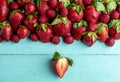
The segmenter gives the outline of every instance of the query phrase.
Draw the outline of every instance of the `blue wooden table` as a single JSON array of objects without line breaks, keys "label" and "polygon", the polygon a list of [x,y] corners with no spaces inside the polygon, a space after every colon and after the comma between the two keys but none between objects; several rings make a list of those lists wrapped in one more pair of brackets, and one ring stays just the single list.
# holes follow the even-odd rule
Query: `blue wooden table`
[{"label": "blue wooden table", "polygon": [[[23,40],[21,40],[19,44],[15,44],[11,42],[7,43],[7,42],[0,43],[0,82],[120,82],[120,50],[119,45],[120,47],[120,41],[117,41],[114,47],[109,47],[105,46],[105,44],[98,41],[94,46],[90,47],[88,47],[81,42],[77,41],[73,42],[75,43],[70,45],[65,44],[62,42],[58,45],[54,45],[50,43],[42,44],[44,43],[38,42],[32,42],[27,39]],[[61,79],[57,77],[55,71],[54,73],[53,67],[51,61],[53,54],[54,51],[59,51],[62,55],[67,56],[73,59],[74,63],[73,67],[70,67],[63,78]]]}]

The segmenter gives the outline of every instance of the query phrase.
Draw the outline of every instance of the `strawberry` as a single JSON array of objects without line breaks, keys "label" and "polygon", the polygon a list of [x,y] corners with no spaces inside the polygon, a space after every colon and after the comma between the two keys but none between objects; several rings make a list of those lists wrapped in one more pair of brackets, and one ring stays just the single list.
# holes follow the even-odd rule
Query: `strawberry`
[{"label": "strawberry", "polygon": [[31,1],[32,0],[16,0],[17,3],[22,7],[24,7],[25,3],[27,3]]},{"label": "strawberry", "polygon": [[60,14],[62,17],[66,17],[68,14],[68,9],[64,7],[60,9]]},{"label": "strawberry", "polygon": [[14,10],[19,8],[19,7],[18,3],[14,2],[11,2],[9,5],[11,10]]},{"label": "strawberry", "polygon": [[111,19],[119,19],[119,14],[120,16],[119,12],[115,11],[112,11],[110,15]]},{"label": "strawberry", "polygon": [[17,35],[22,39],[26,38],[28,35],[29,30],[24,26],[20,25],[17,31]]},{"label": "strawberry", "polygon": [[114,45],[115,43],[115,39],[110,37],[110,38],[107,39],[105,43],[106,45],[110,47]]},{"label": "strawberry", "polygon": [[52,8],[56,8],[57,6],[57,4],[58,0],[49,0],[48,3],[49,7]]},{"label": "strawberry", "polygon": [[104,13],[100,15],[99,21],[103,23],[107,23],[106,24],[108,23],[110,19],[110,15],[106,13]]},{"label": "strawberry", "polygon": [[20,40],[19,36],[17,34],[13,34],[11,38],[11,41],[15,43],[18,43]]},{"label": "strawberry", "polygon": [[92,23],[89,23],[88,29],[91,31],[94,31],[98,29],[98,24],[93,22],[94,23],[90,22]]},{"label": "strawberry", "polygon": [[94,0],[83,0],[83,3],[86,7],[86,5],[90,5],[93,1]]},{"label": "strawberry", "polygon": [[111,37],[117,40],[118,39],[120,39],[120,20],[111,20],[109,24],[109,33],[110,37]]},{"label": "strawberry", "polygon": [[40,17],[39,15],[38,21],[41,23],[48,23],[49,21],[48,17],[45,15],[41,15]]},{"label": "strawberry", "polygon": [[64,42],[68,44],[72,44],[74,42],[74,38],[73,37],[69,35],[70,36],[65,36],[64,38]]},{"label": "strawberry", "polygon": [[83,33],[86,32],[87,22],[83,20],[82,19],[79,23],[75,23],[73,24],[73,28],[71,33],[74,39],[76,40],[80,40],[82,36]]},{"label": "strawberry", "polygon": [[66,17],[63,17],[57,16],[54,21],[53,21],[51,25],[53,25],[52,31],[53,29],[53,34],[57,36],[66,36],[70,33],[72,25],[71,21]]},{"label": "strawberry", "polygon": [[29,15],[25,18],[24,23],[24,25],[30,30],[32,31],[35,30],[35,26],[37,25],[37,17],[33,15]]},{"label": "strawberry", "polygon": [[116,7],[118,8],[116,9],[118,13],[119,12],[120,14],[120,5]]},{"label": "strawberry", "polygon": [[83,11],[83,7],[79,5],[72,4],[68,6],[69,12],[69,16],[68,14],[69,19],[73,22],[81,22],[79,21],[83,18],[84,14]]},{"label": "strawberry", "polygon": [[47,12],[47,16],[52,19],[54,19],[56,15],[56,11],[53,9],[49,9]]},{"label": "strawberry", "polygon": [[85,18],[89,23],[92,22],[97,23],[100,15],[101,13],[101,11],[105,11],[105,7],[104,6],[101,2],[96,2],[95,1],[94,6],[87,6],[85,10]]},{"label": "strawberry", "polygon": [[13,29],[13,31],[16,31],[17,29],[24,19],[24,14],[19,10],[14,10],[10,13],[9,18],[9,20],[11,25]]},{"label": "strawberry", "polygon": [[37,26],[37,35],[40,41],[44,42],[45,43],[51,42],[50,41],[52,37],[52,30],[49,25],[43,23],[43,24]]},{"label": "strawberry", "polygon": [[94,32],[88,31],[88,33],[87,31],[83,37],[83,41],[86,45],[90,47],[96,42],[97,38],[96,32]]},{"label": "strawberry", "polygon": [[33,2],[29,2],[25,4],[25,8],[24,8],[27,14],[31,14],[35,12],[36,10],[36,6]]},{"label": "strawberry", "polygon": [[101,23],[99,23],[98,26],[98,36],[101,42],[105,42],[108,37],[108,28],[107,24]]},{"label": "strawberry", "polygon": [[30,38],[29,36],[30,40],[31,40],[35,42],[38,41],[38,38],[36,33],[30,33]]},{"label": "strawberry", "polygon": [[58,9],[62,9],[64,7],[68,7],[66,6],[70,5],[70,0],[58,0],[57,7]]},{"label": "strawberry", "polygon": [[6,0],[0,0],[0,22],[4,22],[7,18],[9,13],[8,1]]},{"label": "strawberry", "polygon": [[53,44],[57,44],[56,45],[60,43],[60,37],[58,36],[53,36],[51,40]]},{"label": "strawberry", "polygon": [[62,78],[66,72],[70,64],[71,67],[73,63],[73,60],[68,58],[68,57],[59,56],[61,55],[57,52],[55,52],[52,60],[54,65],[54,68],[57,74],[60,78]]},{"label": "strawberry", "polygon": [[8,42],[9,41],[10,41],[12,34],[12,27],[10,26],[11,25],[5,22],[1,22],[3,23],[0,23],[1,33],[2,38]]},{"label": "strawberry", "polygon": [[44,0],[37,0],[37,4],[36,2],[37,6],[38,12],[40,15],[45,15],[49,8],[49,7],[46,1]]}]

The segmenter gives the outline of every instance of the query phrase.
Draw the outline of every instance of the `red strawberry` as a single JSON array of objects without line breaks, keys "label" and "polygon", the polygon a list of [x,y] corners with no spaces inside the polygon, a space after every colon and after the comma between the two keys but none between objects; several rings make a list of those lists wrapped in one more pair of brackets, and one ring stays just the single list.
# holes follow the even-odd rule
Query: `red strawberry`
[{"label": "red strawberry", "polygon": [[90,47],[91,46],[96,42],[97,38],[97,36],[95,32],[86,32],[87,34],[83,36],[83,41],[86,45]]},{"label": "red strawberry", "polygon": [[49,20],[47,16],[45,15],[41,15],[41,17],[40,15],[38,19],[40,23],[48,23]]},{"label": "red strawberry", "polygon": [[35,42],[38,41],[38,37],[37,37],[36,33],[30,33],[30,37],[29,38],[33,41]]},{"label": "red strawberry", "polygon": [[115,39],[120,39],[120,20],[111,20],[110,24],[109,22],[109,26],[110,30],[109,28],[109,33],[110,37],[114,38]]},{"label": "red strawberry", "polygon": [[57,7],[58,9],[62,9],[64,7],[68,7],[66,6],[70,5],[70,0],[58,0]]},{"label": "red strawberry", "polygon": [[16,31],[20,24],[23,22],[24,18],[24,14],[22,13],[18,10],[14,10],[10,13],[9,18],[9,20],[11,25],[13,29],[13,31]]},{"label": "red strawberry", "polygon": [[58,44],[60,43],[60,37],[58,36],[53,36],[51,42],[52,40],[52,43],[57,45]]},{"label": "red strawberry", "polygon": [[119,14],[120,16],[119,12],[115,11],[112,11],[110,15],[111,19],[119,19]]},{"label": "red strawberry", "polygon": [[46,1],[44,0],[37,0],[38,13],[41,15],[45,15],[49,8],[49,7]]},{"label": "red strawberry", "polygon": [[111,47],[112,46],[116,43],[115,42],[114,38],[108,38],[105,43],[106,45]]},{"label": "red strawberry", "polygon": [[19,8],[19,7],[18,3],[14,2],[11,2],[9,5],[11,10],[14,10]]},{"label": "red strawberry", "polygon": [[9,12],[8,1],[6,0],[0,0],[0,22],[2,22],[6,20],[8,16]]},{"label": "red strawberry", "polygon": [[37,28],[37,33],[39,40],[45,43],[51,42],[50,41],[52,37],[52,30],[49,26],[45,24],[42,24],[37,27],[38,29]]},{"label": "red strawberry", "polygon": [[3,39],[0,35],[0,44],[3,40]]},{"label": "red strawberry", "polygon": [[69,19],[73,22],[80,22],[80,21],[83,17],[84,16],[83,9],[80,5],[70,5],[68,6],[69,10],[69,16],[68,14]]},{"label": "red strawberry", "polygon": [[57,4],[58,0],[49,0],[49,2],[48,3],[50,8],[56,8],[57,6]]},{"label": "red strawberry", "polygon": [[27,14],[31,14],[35,12],[36,10],[36,6],[33,2],[29,2],[25,4],[25,10]]},{"label": "red strawberry", "polygon": [[116,9],[118,13],[119,12],[120,14],[120,5],[116,7],[118,8]]},{"label": "red strawberry", "polygon": [[72,44],[74,42],[74,38],[71,36],[65,36],[64,38],[64,42],[68,44]]},{"label": "red strawberry", "polygon": [[107,24],[101,23],[99,23],[98,26],[98,37],[99,37],[101,42],[105,42],[108,37],[108,28]]},{"label": "red strawberry", "polygon": [[74,39],[76,40],[80,40],[82,36],[83,33],[86,32],[87,22],[83,20],[80,20],[82,21],[78,23],[74,23],[73,26],[72,33],[71,33]]},{"label": "red strawberry", "polygon": [[94,1],[92,0],[83,0],[83,4],[85,5],[89,5]]},{"label": "red strawberry", "polygon": [[89,23],[88,29],[91,31],[94,31],[98,29],[98,24],[93,22],[94,23],[90,22],[92,23]]},{"label": "red strawberry", "polygon": [[10,41],[12,34],[12,27],[10,26],[11,25],[5,22],[1,22],[3,23],[0,23],[1,31],[2,31],[1,35],[3,39],[7,41],[7,42]]},{"label": "red strawberry", "polygon": [[35,27],[37,23],[37,17],[33,15],[28,15],[24,21],[24,25],[30,30],[32,31],[35,30]]},{"label": "red strawberry", "polygon": [[100,17],[99,21],[107,24],[108,23],[110,19],[110,15],[108,14],[104,14],[104,13],[100,15]]},{"label": "red strawberry", "polygon": [[52,19],[54,19],[56,15],[56,11],[53,9],[49,9],[47,12],[47,16]]},{"label": "red strawberry", "polygon": [[16,1],[22,8],[25,4],[26,3],[27,3],[31,1],[32,0],[16,0]]},{"label": "red strawberry", "polygon": [[87,6],[85,10],[85,18],[89,23],[92,22],[97,23],[100,15],[101,13],[101,11],[105,11],[105,9],[104,5],[100,2],[97,2],[93,5],[95,6]]},{"label": "red strawberry", "polygon": [[17,31],[17,35],[22,39],[26,38],[28,35],[29,30],[24,26],[20,25]]},{"label": "red strawberry", "polygon": [[73,63],[73,60],[68,58],[68,57],[59,56],[61,55],[57,52],[55,52],[52,60],[54,64],[54,68],[57,74],[60,78],[62,78],[66,72],[70,64],[71,67]]},{"label": "red strawberry", "polygon": [[72,24],[70,20],[65,17],[59,17],[55,18],[55,19],[52,23],[53,26],[52,31],[53,29],[53,34],[57,36],[67,36],[71,30]]},{"label": "red strawberry", "polygon": [[68,9],[64,7],[60,9],[60,14],[62,17],[66,17],[68,14]]},{"label": "red strawberry", "polygon": [[13,41],[11,42],[17,43],[21,40],[20,39],[18,35],[14,34],[13,33],[11,40]]}]

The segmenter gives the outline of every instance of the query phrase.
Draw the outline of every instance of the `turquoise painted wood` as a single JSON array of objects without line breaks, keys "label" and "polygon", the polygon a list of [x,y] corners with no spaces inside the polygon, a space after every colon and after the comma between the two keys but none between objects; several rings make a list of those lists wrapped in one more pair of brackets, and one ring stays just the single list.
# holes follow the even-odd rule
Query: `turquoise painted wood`
[{"label": "turquoise painted wood", "polygon": [[52,55],[0,55],[0,82],[120,82],[120,55],[84,55],[86,54],[80,55],[73,54],[71,55],[66,55],[70,57],[74,60],[74,64],[72,68],[70,67],[68,71],[66,73],[64,77],[64,78],[61,79],[57,77],[52,67],[51,61]]},{"label": "turquoise painted wood", "polygon": [[[52,43],[48,43],[44,44],[40,42],[33,42],[27,39],[23,40],[21,40],[20,43],[16,44],[15,44],[11,42],[6,42],[0,43],[0,82],[120,82],[120,55],[114,55],[116,54],[120,54],[120,50],[119,45],[120,47],[120,41],[117,41],[114,47],[106,47],[104,43],[98,42],[93,46],[92,47],[88,47],[81,42],[77,41],[70,45],[68,45],[62,42],[58,45],[53,45]],[[74,64],[72,68],[70,67],[66,74],[65,74],[64,78],[61,79],[57,77],[55,71],[54,73],[53,67],[51,61],[53,55],[52,55],[54,51],[58,51],[65,56],[67,56],[73,59],[74,60]]]},{"label": "turquoise painted wood", "polygon": [[0,43],[0,54],[53,54],[53,52],[58,51],[65,54],[120,54],[120,41],[116,41],[116,44],[112,47],[108,47],[103,43],[98,41],[91,47],[86,46],[86,45],[79,41],[75,41],[74,43],[70,45],[66,44],[65,43],[61,41],[62,42],[58,45],[55,45],[51,43],[42,43],[38,41],[39,42],[33,42],[27,39],[23,40],[21,40],[20,43],[16,44],[11,42],[6,42]]}]

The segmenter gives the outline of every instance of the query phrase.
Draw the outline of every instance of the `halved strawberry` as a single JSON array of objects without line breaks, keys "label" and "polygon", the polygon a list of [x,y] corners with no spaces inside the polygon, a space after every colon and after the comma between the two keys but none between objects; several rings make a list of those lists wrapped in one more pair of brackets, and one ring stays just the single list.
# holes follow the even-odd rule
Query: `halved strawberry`
[{"label": "halved strawberry", "polygon": [[110,37],[114,38],[115,39],[120,39],[120,20],[111,20],[111,22],[109,24],[109,33]]},{"label": "halved strawberry", "polygon": [[98,31],[97,29],[98,33],[98,36],[101,42],[105,42],[108,37],[108,28],[107,24],[101,23],[99,23],[98,26]]},{"label": "halved strawberry", "polygon": [[3,23],[0,23],[1,34],[2,38],[8,42],[9,41],[10,41],[12,34],[12,27],[10,26],[11,25],[5,22],[1,22]]},{"label": "halved strawberry", "polygon": [[73,22],[80,22],[80,21],[83,17],[84,16],[83,7],[79,5],[72,4],[68,6],[69,12],[69,16],[68,14],[69,19]]},{"label": "halved strawberry", "polygon": [[50,41],[52,37],[52,31],[51,27],[47,24],[43,23],[45,24],[41,24],[36,27],[37,28],[36,33],[37,31],[37,35],[39,39],[39,40],[45,43],[51,42]]},{"label": "halved strawberry", "polygon": [[86,34],[83,36],[83,41],[86,45],[90,47],[91,46],[95,43],[97,39],[97,35],[96,32],[93,32],[89,31],[84,33]]},{"label": "halved strawberry", "polygon": [[9,18],[9,20],[11,25],[13,29],[13,31],[16,31],[20,24],[23,22],[24,18],[24,14],[19,10],[14,10],[10,13]]},{"label": "halved strawberry", "polygon": [[73,60],[68,58],[68,57],[59,56],[61,55],[57,52],[55,52],[52,60],[54,64],[54,68],[57,74],[60,78],[62,78],[66,72],[70,64],[71,67],[73,63]]},{"label": "halved strawberry", "polygon": [[71,33],[74,39],[76,40],[80,40],[82,36],[83,33],[86,32],[87,22],[83,20],[82,20],[78,23],[74,23],[73,26],[72,33]]}]

